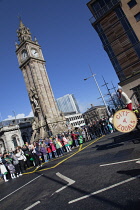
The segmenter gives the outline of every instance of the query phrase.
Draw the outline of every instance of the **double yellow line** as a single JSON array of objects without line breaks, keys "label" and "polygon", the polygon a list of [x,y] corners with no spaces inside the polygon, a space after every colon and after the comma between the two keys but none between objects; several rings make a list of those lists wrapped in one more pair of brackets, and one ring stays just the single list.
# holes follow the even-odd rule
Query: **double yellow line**
[{"label": "double yellow line", "polygon": [[36,172],[37,171],[43,171],[53,169],[60,165],[61,164],[66,161],[80,152],[85,149],[99,140],[105,136],[103,136],[95,140],[86,146],[82,148],[82,145],[79,146],[79,150],[74,153],[68,157],[61,161],[55,165],[51,167],[39,170],[38,169],[37,167],[34,171],[25,173],[23,174],[31,174]]}]

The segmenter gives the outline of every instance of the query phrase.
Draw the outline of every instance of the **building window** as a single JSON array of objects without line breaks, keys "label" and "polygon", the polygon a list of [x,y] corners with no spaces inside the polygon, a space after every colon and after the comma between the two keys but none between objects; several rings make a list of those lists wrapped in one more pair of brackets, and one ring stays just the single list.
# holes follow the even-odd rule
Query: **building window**
[{"label": "building window", "polygon": [[137,22],[140,21],[140,12],[138,13],[134,16]]},{"label": "building window", "polygon": [[128,5],[130,9],[134,7],[137,3],[136,0],[132,0],[128,2]]},{"label": "building window", "polygon": [[16,147],[18,146],[16,138],[17,137],[13,137],[12,140],[15,148]]}]

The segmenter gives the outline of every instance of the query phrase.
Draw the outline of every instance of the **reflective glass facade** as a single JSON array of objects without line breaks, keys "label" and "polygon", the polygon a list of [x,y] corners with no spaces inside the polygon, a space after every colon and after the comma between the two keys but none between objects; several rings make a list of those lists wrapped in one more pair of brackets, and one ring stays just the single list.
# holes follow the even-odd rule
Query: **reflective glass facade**
[{"label": "reflective glass facade", "polygon": [[56,99],[57,104],[60,111],[64,113],[69,113],[71,112],[76,113],[80,113],[80,111],[76,100],[73,94],[68,94],[60,98]]}]

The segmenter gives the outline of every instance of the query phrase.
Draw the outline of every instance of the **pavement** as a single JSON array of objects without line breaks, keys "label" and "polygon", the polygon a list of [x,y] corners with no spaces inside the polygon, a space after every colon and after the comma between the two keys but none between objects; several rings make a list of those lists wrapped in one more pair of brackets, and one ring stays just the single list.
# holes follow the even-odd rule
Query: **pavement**
[{"label": "pavement", "polygon": [[43,210],[48,209],[54,210],[67,209],[94,210],[98,209],[103,210],[105,209],[110,210],[120,209],[129,210],[140,210],[140,164],[135,162],[140,158],[140,131],[133,131],[132,133],[124,134],[117,132],[102,137],[85,143],[81,146],[73,150],[69,153],[65,154],[65,156],[46,163],[39,169],[32,168],[29,170],[22,176],[6,183],[1,183],[0,188],[0,210],[14,210],[23,209],[27,210],[32,209],[36,210],[39,209]]}]

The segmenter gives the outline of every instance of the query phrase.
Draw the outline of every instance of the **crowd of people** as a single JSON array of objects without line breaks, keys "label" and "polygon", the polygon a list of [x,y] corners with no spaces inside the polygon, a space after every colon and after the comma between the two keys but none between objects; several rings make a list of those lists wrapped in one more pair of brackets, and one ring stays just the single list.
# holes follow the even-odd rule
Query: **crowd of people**
[{"label": "crowd of people", "polygon": [[[18,177],[22,176],[26,169],[32,166],[37,167],[37,168],[41,167],[43,162],[47,162],[54,158],[61,157],[66,153],[71,152],[74,147],[77,147],[87,141],[106,135],[115,131],[113,124],[113,115],[108,118],[109,119],[104,118],[99,120],[90,122],[88,125],[81,128],[75,128],[75,130],[62,133],[51,137],[52,138],[41,139],[32,143],[26,142],[22,147],[18,146],[15,151],[2,154],[0,154],[0,175],[6,183],[10,179],[14,179]],[[126,109],[133,110],[138,120],[137,129],[139,129],[138,124],[140,124],[140,104],[137,109],[133,109],[132,102],[129,98],[126,93],[125,94],[120,86],[117,91],[121,100],[124,104]],[[111,112],[114,114],[115,110]]]},{"label": "crowd of people", "polygon": [[49,138],[41,139],[32,143],[30,143],[26,142],[22,147],[18,146],[14,151],[2,154],[0,154],[0,174],[2,178],[3,178],[5,182],[9,181],[9,179],[14,179],[20,177],[26,170],[27,169],[33,166],[37,168],[42,167],[42,163],[44,163],[50,161],[51,159],[63,156],[66,153],[71,152],[73,148],[78,147],[79,145],[91,140],[99,137],[103,135],[106,135],[113,132],[115,130],[111,122],[104,118],[104,119],[95,122],[90,124],[89,126],[85,126],[84,128],[75,128],[74,131],[67,132],[56,135]]},{"label": "crowd of people", "polygon": [[[72,131],[65,132],[49,138],[41,139],[32,143],[30,143],[26,142],[22,147],[18,146],[14,151],[2,154],[0,152],[0,175],[4,180],[6,182],[10,180],[8,179],[14,179],[21,176],[26,170],[32,166],[36,167],[37,168],[42,167],[42,163],[44,163],[50,161],[51,159],[63,156],[66,153],[71,152],[73,148],[78,147],[79,145],[91,140],[92,140],[116,131],[113,125],[113,115],[108,118],[103,118],[99,120],[89,123],[88,126],[84,126],[83,128],[76,128]],[[138,121],[137,127],[135,128],[139,129],[138,124],[140,124],[140,105],[138,108],[133,110],[137,117]]]}]

